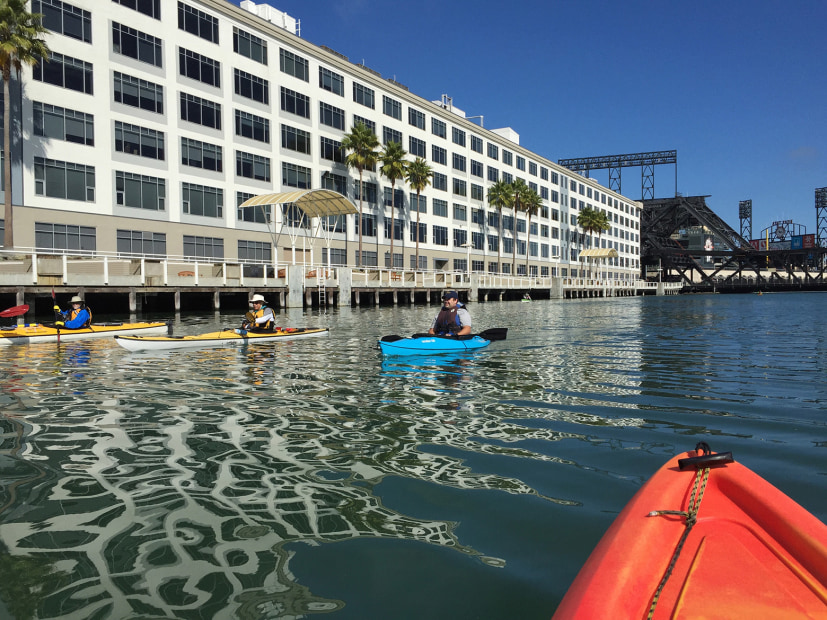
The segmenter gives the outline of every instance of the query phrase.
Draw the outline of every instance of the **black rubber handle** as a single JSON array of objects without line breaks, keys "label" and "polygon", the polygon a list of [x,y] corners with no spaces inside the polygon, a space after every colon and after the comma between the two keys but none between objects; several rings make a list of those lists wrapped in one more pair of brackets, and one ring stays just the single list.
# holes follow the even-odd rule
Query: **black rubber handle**
[{"label": "black rubber handle", "polygon": [[724,453],[704,454],[700,456],[686,458],[678,460],[678,464],[681,471],[690,469],[695,470],[703,468],[719,466],[734,462],[731,452],[722,452]]}]

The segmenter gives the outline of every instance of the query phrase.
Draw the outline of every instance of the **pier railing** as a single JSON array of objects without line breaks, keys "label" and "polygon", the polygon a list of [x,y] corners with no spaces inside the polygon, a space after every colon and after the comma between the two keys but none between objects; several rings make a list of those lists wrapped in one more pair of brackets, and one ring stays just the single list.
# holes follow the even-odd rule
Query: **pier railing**
[{"label": "pier railing", "polygon": [[350,270],[350,287],[354,289],[471,289],[472,276],[477,290],[512,290],[553,289],[561,286],[561,292],[574,291],[603,296],[616,296],[645,291],[679,291],[682,284],[649,282],[635,279],[576,278],[427,270],[393,269],[378,267],[345,267],[330,265],[303,264],[297,271],[292,264],[276,264],[259,261],[230,261],[180,256],[152,256],[72,250],[61,253],[34,248],[18,249],[13,252],[0,251],[0,287],[31,287],[54,286],[83,287],[163,287],[246,288],[291,287],[290,277],[301,273],[300,288],[338,288],[341,268]]}]

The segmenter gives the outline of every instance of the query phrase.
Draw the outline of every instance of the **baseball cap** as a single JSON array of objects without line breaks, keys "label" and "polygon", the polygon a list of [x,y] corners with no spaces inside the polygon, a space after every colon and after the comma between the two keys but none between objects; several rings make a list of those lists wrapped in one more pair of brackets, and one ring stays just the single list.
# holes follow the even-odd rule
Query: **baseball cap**
[{"label": "baseball cap", "polygon": [[458,299],[458,293],[455,291],[448,291],[443,294],[442,299],[445,300],[452,298]]}]

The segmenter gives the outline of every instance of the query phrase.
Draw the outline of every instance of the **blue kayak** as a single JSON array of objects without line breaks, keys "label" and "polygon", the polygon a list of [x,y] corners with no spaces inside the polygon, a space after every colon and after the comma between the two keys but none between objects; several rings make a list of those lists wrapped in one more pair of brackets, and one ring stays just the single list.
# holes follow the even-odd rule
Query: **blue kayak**
[{"label": "blue kayak", "polygon": [[388,355],[419,355],[453,353],[478,350],[488,346],[492,340],[502,340],[506,338],[507,328],[493,328],[474,335],[452,337],[417,334],[411,337],[385,336],[379,340],[379,345],[383,354]]}]

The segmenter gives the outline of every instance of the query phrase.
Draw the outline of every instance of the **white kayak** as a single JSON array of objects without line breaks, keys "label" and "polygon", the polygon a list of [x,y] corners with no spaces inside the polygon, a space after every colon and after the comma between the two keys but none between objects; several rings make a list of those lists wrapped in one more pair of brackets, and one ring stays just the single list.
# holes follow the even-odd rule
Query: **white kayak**
[{"label": "white kayak", "polygon": [[255,343],[261,343],[314,337],[329,336],[329,328],[279,328],[276,332],[256,332],[232,329],[226,329],[216,332],[182,336],[115,336],[116,342],[124,348],[130,351],[144,351],[180,349],[206,347],[239,346]]},{"label": "white kayak", "polygon": [[88,327],[77,329],[58,328],[40,324],[30,324],[0,329],[0,346],[7,345],[24,345],[42,343],[72,341],[85,339],[137,334],[146,335],[164,334],[168,333],[168,324],[164,322],[141,322],[137,323],[106,323],[94,324]]}]

